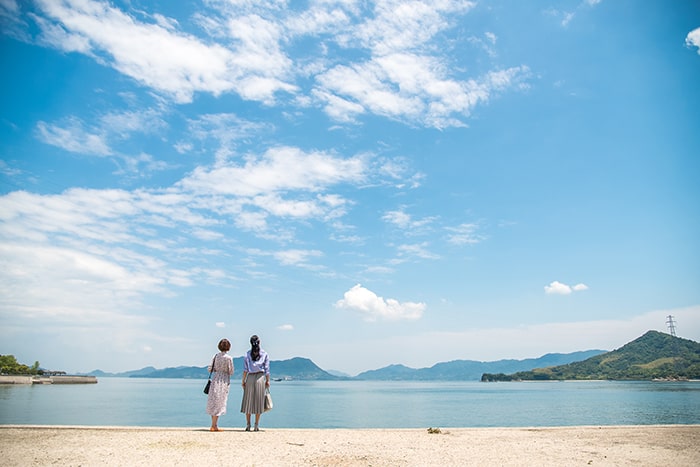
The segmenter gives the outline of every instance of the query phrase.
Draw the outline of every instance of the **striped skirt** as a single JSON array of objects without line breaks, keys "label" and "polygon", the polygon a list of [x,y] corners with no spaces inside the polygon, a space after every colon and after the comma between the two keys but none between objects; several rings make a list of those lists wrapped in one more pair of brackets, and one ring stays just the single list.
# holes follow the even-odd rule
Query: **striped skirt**
[{"label": "striped skirt", "polygon": [[266,379],[264,371],[247,375],[241,406],[241,413],[252,414],[260,414],[264,412],[265,384]]}]

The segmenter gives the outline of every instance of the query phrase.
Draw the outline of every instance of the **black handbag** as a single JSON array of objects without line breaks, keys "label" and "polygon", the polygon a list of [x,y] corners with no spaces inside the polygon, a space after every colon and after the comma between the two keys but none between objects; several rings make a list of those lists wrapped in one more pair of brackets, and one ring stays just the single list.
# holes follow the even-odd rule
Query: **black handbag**
[{"label": "black handbag", "polygon": [[208,394],[210,389],[211,381],[211,377],[214,370],[215,358],[214,356],[212,363],[212,365],[208,380],[204,388],[203,392],[204,394]]}]

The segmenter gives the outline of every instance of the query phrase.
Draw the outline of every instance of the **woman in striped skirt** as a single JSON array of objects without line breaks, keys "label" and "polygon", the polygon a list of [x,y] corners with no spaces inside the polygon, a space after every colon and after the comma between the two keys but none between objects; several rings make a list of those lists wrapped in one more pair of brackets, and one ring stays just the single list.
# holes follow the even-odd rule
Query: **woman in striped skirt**
[{"label": "woman in striped skirt", "polygon": [[242,381],[242,386],[244,390],[241,407],[241,413],[245,413],[246,419],[246,431],[251,431],[251,414],[255,414],[255,420],[254,431],[259,431],[259,423],[260,417],[264,410],[264,402],[266,389],[270,387],[270,370],[268,354],[264,350],[260,348],[260,340],[257,335],[253,335],[250,339],[251,348],[246,354],[244,361],[244,365]]}]

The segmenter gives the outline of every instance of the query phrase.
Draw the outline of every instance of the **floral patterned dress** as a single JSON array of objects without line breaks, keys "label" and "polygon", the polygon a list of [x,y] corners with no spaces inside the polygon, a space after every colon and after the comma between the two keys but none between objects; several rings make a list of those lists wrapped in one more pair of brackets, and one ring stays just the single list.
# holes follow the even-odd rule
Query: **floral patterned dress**
[{"label": "floral patterned dress", "polygon": [[[212,380],[207,400],[206,409],[207,414],[214,416],[219,416],[226,413],[230,382],[230,378],[234,371],[233,360],[226,352],[219,352],[214,359],[214,372],[212,376]],[[211,371],[211,364],[208,369]]]}]

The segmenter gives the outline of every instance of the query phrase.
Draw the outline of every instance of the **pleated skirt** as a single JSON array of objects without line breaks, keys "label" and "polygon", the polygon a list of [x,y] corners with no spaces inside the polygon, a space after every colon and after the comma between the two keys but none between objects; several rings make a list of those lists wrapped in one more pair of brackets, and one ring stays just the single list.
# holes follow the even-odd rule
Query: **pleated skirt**
[{"label": "pleated skirt", "polygon": [[264,412],[265,384],[266,379],[264,371],[258,373],[248,374],[246,378],[246,383],[241,405],[241,413],[252,414],[260,414]]}]

